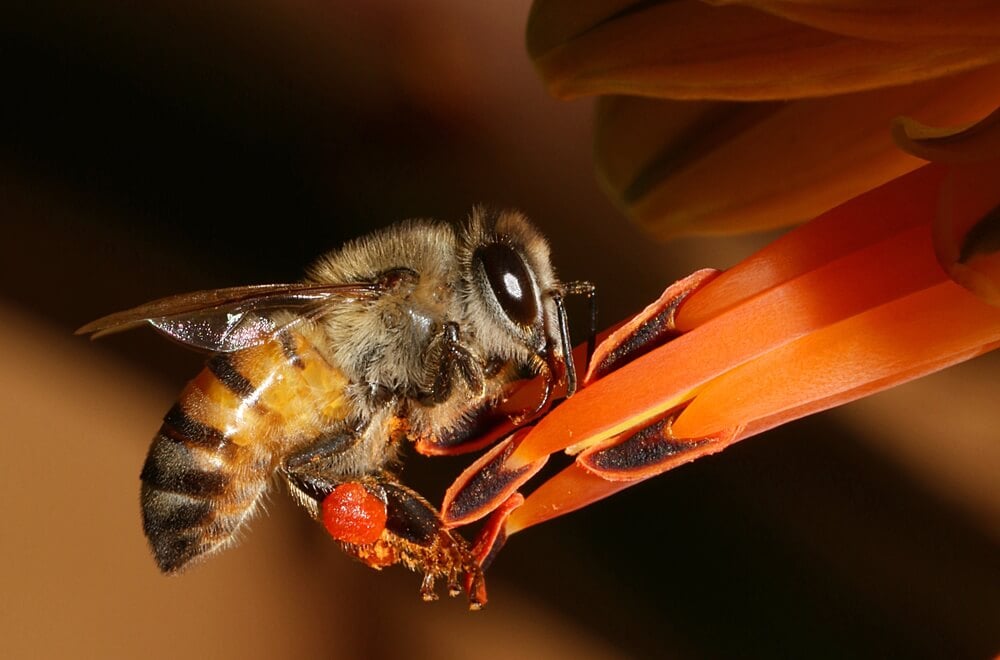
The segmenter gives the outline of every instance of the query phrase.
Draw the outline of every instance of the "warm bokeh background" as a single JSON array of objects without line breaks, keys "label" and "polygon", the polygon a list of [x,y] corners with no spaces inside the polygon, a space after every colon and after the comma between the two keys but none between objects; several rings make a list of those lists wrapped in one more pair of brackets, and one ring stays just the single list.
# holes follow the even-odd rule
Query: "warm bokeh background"
[{"label": "warm bokeh background", "polygon": [[[192,289],[297,279],[307,262],[349,237],[406,216],[461,217],[476,202],[517,206],[551,237],[558,269],[566,279],[591,279],[597,284],[605,323],[637,310],[674,279],[700,266],[730,266],[767,237],[654,244],[628,225],[599,191],[592,170],[589,102],[560,103],[547,97],[523,50],[528,3],[392,0],[363,3],[283,2],[148,2],[128,6],[99,1],[0,8],[0,220],[0,407],[3,459],[0,469],[0,657],[269,657],[601,658],[824,657],[983,658],[1000,649],[1000,406],[1000,359],[993,354],[839,410],[794,423],[512,539],[489,575],[491,602],[485,611],[470,615],[461,600],[422,604],[416,576],[396,568],[377,574],[344,558],[316,524],[278,492],[241,545],[173,580],[159,577],[142,539],[137,499],[138,474],[149,438],[200,358],[144,330],[90,344],[71,331],[97,316],[159,296]],[[413,458],[405,477],[436,501],[467,460]]]}]

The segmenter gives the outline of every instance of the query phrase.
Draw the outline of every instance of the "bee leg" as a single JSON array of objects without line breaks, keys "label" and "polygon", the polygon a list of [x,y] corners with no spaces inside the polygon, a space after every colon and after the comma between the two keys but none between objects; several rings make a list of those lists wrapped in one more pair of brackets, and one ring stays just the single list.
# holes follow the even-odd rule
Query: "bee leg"
[{"label": "bee leg", "polygon": [[[462,592],[462,583],[466,584],[471,609],[478,609],[486,602],[486,594],[482,571],[467,541],[444,527],[437,510],[425,499],[411,489],[401,484],[388,472],[339,484],[332,488],[321,504],[321,518],[329,533],[341,543],[345,552],[371,567],[378,569],[398,563],[422,575],[420,594],[425,601],[437,600],[436,585],[439,580],[446,580],[449,595],[455,596]],[[352,492],[360,487],[364,493]]]},{"label": "bee leg", "polygon": [[386,531],[393,537],[392,541],[399,551],[401,562],[412,570],[424,573],[421,592],[425,600],[437,599],[433,588],[437,579],[445,578],[450,596],[455,596],[462,591],[460,581],[463,577],[471,586],[468,591],[471,608],[477,609],[485,603],[485,588],[480,567],[465,539],[444,527],[439,513],[428,501],[411,489],[395,481],[391,475],[383,474],[376,478],[386,495],[387,509]]},{"label": "bee leg", "polygon": [[315,503],[323,500],[343,480],[334,477],[344,471],[338,464],[342,455],[356,445],[362,434],[363,426],[346,424],[331,433],[325,435],[303,448],[287,456],[282,467],[285,476],[291,486],[297,491],[293,493],[301,502],[316,513]]},{"label": "bee leg", "polygon": [[458,323],[447,321],[429,343],[424,355],[426,366],[422,387],[417,397],[420,402],[429,405],[440,404],[450,397],[454,389],[456,375],[462,379],[469,390],[475,396],[481,395],[485,388],[484,367],[481,360],[471,352],[461,340]]},{"label": "bee leg", "polygon": [[[286,461],[284,474],[295,494],[340,544],[346,553],[372,568],[379,569],[400,563],[409,569],[423,575],[421,594],[424,600],[436,600],[435,584],[441,579],[446,580],[450,596],[462,592],[462,583],[468,585],[470,608],[478,610],[486,601],[482,571],[466,540],[445,527],[437,510],[425,499],[411,489],[401,484],[388,472],[355,478],[347,477],[332,458],[344,450],[337,438],[330,437],[295,454]],[[340,443],[349,443],[348,439],[340,439]]]}]

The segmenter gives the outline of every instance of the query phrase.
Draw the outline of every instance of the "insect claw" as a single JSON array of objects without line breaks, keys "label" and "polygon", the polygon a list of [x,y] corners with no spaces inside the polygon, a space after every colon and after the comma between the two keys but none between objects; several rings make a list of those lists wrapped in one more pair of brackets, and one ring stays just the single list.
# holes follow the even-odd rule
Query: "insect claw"
[{"label": "insect claw", "polygon": [[430,572],[426,572],[423,577],[420,589],[420,593],[421,597],[424,602],[432,602],[438,600],[438,595],[435,590],[435,578],[434,574]]},{"label": "insect claw", "polygon": [[458,582],[458,578],[457,574],[453,573],[449,576],[448,585],[448,593],[450,597],[456,597],[461,594],[463,590],[461,586]]},{"label": "insect claw", "polygon": [[540,371],[540,376],[542,384],[542,388],[538,398],[534,403],[533,407],[524,409],[509,416],[510,423],[515,427],[519,427],[540,416],[550,403],[555,386],[558,379],[549,363],[544,360],[538,360],[537,365]]},{"label": "insect claw", "polygon": [[464,590],[468,595],[469,609],[473,611],[477,611],[483,608],[488,601],[483,571],[477,566],[465,573],[464,580]]}]

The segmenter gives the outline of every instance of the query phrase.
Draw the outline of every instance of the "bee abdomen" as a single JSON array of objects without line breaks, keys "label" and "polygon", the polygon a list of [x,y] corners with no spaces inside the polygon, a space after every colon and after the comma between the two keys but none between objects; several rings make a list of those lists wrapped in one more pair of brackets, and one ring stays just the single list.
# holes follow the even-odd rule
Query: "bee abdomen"
[{"label": "bee abdomen", "polygon": [[198,433],[190,433],[199,425],[176,407],[168,416],[152,444],[141,474],[141,498],[144,531],[151,545],[155,559],[161,570],[168,573],[176,571],[191,561],[226,545],[243,522],[250,516],[265,488],[265,475],[256,476],[236,455],[240,448],[225,442],[210,447]]}]

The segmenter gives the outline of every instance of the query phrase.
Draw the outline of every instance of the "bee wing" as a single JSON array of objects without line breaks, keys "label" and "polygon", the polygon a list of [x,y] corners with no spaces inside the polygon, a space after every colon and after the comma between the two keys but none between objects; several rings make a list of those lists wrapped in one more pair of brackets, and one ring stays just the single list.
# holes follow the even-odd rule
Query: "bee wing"
[{"label": "bee wing", "polygon": [[278,325],[271,318],[277,312],[296,312],[294,323],[303,318],[315,318],[330,306],[377,298],[384,289],[381,284],[365,283],[323,285],[298,283],[243,286],[193,292],[159,299],[100,318],[78,329],[75,334],[89,334],[94,338],[148,324],[169,337],[189,346],[214,352],[230,352],[264,343],[291,323]]}]

